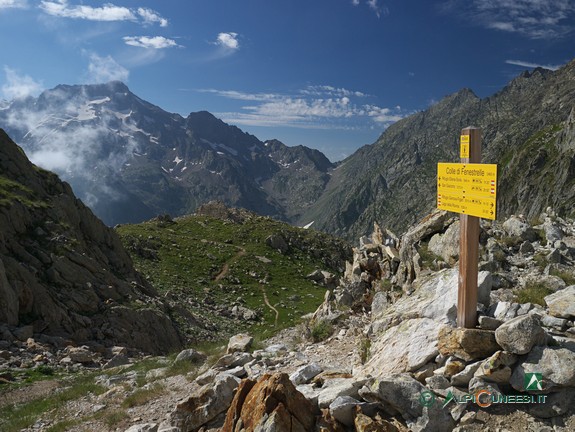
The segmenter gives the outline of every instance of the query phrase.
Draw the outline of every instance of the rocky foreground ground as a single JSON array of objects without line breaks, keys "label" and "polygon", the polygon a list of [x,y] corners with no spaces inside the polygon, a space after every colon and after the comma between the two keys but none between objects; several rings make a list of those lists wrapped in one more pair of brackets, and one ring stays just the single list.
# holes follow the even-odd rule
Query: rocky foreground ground
[{"label": "rocky foreground ground", "polygon": [[[575,325],[575,222],[557,217],[550,209],[535,222],[514,216],[502,223],[481,223],[478,328],[456,329],[458,221],[443,212],[434,213],[400,238],[376,226],[370,238],[363,238],[337,287],[327,291],[324,303],[303,324],[255,346],[248,334],[232,338],[222,354],[208,356],[193,349],[182,351],[177,358],[158,357],[146,360],[147,367],[134,368],[135,356],[121,347],[98,353],[86,347],[59,347],[35,334],[5,334],[0,350],[0,369],[51,367],[82,371],[101,368],[94,379],[100,389],[68,401],[56,411],[43,414],[29,430],[118,431],[348,431],[487,431],[575,431]],[[2,393],[0,406],[20,405],[34,397],[55,397],[70,384],[49,379],[22,389]],[[309,276],[321,282],[332,277],[321,272]]]}]

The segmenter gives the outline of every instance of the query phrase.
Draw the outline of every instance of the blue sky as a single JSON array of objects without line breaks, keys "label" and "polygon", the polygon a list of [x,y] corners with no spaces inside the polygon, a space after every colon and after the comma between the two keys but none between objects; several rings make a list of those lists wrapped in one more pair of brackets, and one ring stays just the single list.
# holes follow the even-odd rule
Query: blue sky
[{"label": "blue sky", "polygon": [[401,118],[425,109],[449,94],[466,86],[482,97],[493,94],[521,71],[539,66],[556,69],[575,57],[575,0],[173,0],[151,1],[129,0],[93,1],[71,0],[36,1],[30,0],[0,0],[0,100],[21,97],[63,84],[98,83],[116,79],[124,81],[136,95],[168,111],[186,115],[193,111],[207,110],[263,140],[276,138],[288,145],[302,144],[322,150],[332,161],[342,159],[364,144],[372,144],[387,126]]}]

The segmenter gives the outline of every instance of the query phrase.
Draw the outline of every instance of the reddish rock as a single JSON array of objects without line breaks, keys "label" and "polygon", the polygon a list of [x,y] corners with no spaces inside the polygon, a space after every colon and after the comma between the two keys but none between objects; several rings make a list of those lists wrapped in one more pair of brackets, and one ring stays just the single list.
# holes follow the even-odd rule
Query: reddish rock
[{"label": "reddish rock", "polygon": [[288,375],[283,373],[263,375],[257,382],[247,379],[242,381],[227,412],[225,423],[221,430],[223,432],[233,432],[239,430],[246,432],[252,432],[256,430],[272,430],[278,432],[298,432],[313,431],[315,423],[315,407],[298,391],[290,380]]},{"label": "reddish rock", "polygon": [[447,356],[452,355],[466,361],[470,361],[476,359],[482,359],[490,356],[501,348],[496,341],[494,332],[488,330],[445,327],[439,330],[438,347],[440,353]]}]

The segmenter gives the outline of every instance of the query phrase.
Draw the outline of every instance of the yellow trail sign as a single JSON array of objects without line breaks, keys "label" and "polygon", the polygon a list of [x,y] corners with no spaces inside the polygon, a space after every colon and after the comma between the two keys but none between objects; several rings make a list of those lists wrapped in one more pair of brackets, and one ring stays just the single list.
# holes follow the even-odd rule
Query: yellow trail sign
[{"label": "yellow trail sign", "polygon": [[493,164],[438,163],[437,194],[437,208],[440,209],[494,220],[496,216],[497,170],[497,165]]}]

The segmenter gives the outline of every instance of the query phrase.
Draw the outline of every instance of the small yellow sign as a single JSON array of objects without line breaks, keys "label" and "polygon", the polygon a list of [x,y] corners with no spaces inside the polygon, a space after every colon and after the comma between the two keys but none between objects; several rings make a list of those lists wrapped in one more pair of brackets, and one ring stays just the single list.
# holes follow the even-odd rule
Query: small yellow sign
[{"label": "small yellow sign", "polygon": [[438,163],[437,194],[437,208],[440,209],[494,220],[496,216],[497,169],[496,164],[469,164],[447,163]]},{"label": "small yellow sign", "polygon": [[461,135],[460,138],[460,158],[469,158],[470,156],[470,136],[468,135]]}]

